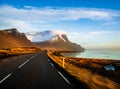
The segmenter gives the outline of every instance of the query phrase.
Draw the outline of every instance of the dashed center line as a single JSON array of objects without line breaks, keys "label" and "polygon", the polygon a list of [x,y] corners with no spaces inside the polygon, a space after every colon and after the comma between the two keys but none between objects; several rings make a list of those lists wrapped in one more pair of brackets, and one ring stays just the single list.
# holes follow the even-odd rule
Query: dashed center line
[{"label": "dashed center line", "polygon": [[33,56],[29,59],[33,59],[35,57]]},{"label": "dashed center line", "polygon": [[32,59],[38,55],[34,55],[36,56],[33,56],[29,59],[23,63],[19,66],[17,67],[20,68],[26,64],[26,63],[30,61],[30,59]]},{"label": "dashed center line", "polygon": [[[38,55],[36,55],[32,57],[23,63],[19,66],[17,67],[20,68],[26,64],[26,63],[30,61],[30,59],[32,59]],[[11,73],[9,74],[0,81],[0,84],[3,82],[13,74]],[[7,58],[6,60],[2,60],[4,61],[8,60]]]},{"label": "dashed center line", "polygon": [[2,61],[6,61],[10,59],[4,59],[6,60],[2,60]]},{"label": "dashed center line", "polygon": [[64,75],[60,72],[58,70],[59,75],[69,84],[72,84],[66,79],[68,78],[64,77]]},{"label": "dashed center line", "polygon": [[37,56],[39,55],[37,54],[33,56],[29,59],[32,59]]},{"label": "dashed center line", "polygon": [[34,59],[32,58],[36,57],[36,54],[35,56],[33,56],[29,59]]},{"label": "dashed center line", "polygon": [[9,77],[10,77],[12,73],[9,74],[4,78],[0,81],[0,84],[4,81]]},{"label": "dashed center line", "polygon": [[24,65],[29,61],[31,60],[29,59],[23,63],[19,66],[17,67],[20,68]]}]

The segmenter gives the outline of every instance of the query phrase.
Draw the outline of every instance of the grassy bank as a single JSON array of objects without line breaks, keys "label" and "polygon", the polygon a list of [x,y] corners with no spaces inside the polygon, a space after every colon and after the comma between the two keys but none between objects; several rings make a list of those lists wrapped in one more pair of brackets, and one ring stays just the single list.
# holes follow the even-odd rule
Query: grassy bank
[{"label": "grassy bank", "polygon": [[0,49],[0,59],[3,58],[14,56],[19,55],[31,53],[34,53],[38,51],[42,51],[41,50],[40,48],[32,47],[18,47],[20,48],[16,48],[4,49]]},{"label": "grassy bank", "polygon": [[[89,89],[120,89],[120,80],[119,82],[120,74],[120,61],[110,60],[96,59],[80,58],[71,58],[65,57],[56,52],[49,52],[47,53],[50,58],[61,67],[67,71],[70,75],[75,76],[76,79],[85,83],[91,88]],[[103,67],[107,65],[108,65],[110,64],[114,65],[115,69],[116,70],[107,70]]]}]

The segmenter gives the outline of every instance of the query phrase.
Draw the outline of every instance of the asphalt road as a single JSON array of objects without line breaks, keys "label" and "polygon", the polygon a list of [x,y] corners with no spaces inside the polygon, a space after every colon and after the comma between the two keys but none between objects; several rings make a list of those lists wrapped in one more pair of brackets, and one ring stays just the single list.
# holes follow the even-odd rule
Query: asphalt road
[{"label": "asphalt road", "polygon": [[0,61],[0,89],[84,89],[84,86],[81,86],[79,87],[72,83],[69,79],[70,78],[65,76],[63,72],[57,68],[57,66],[52,63],[52,61],[47,57],[45,52],[40,52],[42,53],[28,54],[19,56],[6,59]]}]

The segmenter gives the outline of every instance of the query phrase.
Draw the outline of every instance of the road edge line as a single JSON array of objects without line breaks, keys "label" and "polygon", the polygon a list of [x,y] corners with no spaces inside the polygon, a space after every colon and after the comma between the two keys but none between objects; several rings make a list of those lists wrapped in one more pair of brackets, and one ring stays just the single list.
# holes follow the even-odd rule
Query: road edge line
[{"label": "road edge line", "polygon": [[59,75],[69,84],[71,84],[68,80],[62,73],[58,71]]}]

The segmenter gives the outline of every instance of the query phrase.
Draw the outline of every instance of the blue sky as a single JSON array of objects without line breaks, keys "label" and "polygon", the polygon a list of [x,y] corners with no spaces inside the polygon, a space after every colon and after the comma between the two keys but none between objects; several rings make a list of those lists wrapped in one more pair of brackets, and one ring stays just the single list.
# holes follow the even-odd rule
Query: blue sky
[{"label": "blue sky", "polygon": [[12,28],[16,28],[21,32],[39,31],[52,30],[59,30],[64,32],[68,35],[69,39],[73,42],[75,42],[81,45],[87,49],[97,49],[116,48],[120,48],[120,35],[119,37],[120,31],[120,24],[119,26],[120,20],[120,0],[0,0],[0,29]]}]

